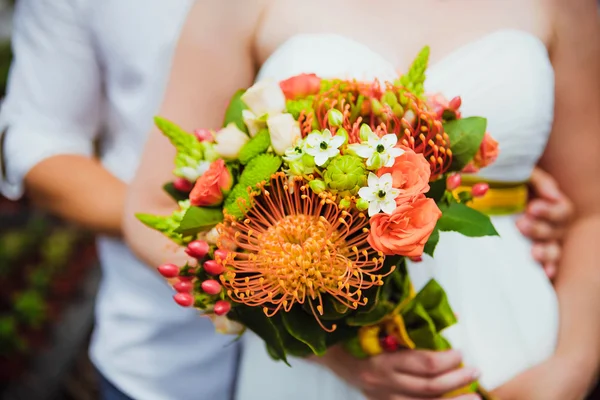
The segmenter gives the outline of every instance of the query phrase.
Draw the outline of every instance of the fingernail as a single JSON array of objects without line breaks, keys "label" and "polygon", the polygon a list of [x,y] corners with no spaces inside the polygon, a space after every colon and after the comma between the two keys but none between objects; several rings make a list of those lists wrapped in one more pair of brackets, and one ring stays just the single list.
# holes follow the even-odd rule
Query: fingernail
[{"label": "fingernail", "polygon": [[534,203],[530,205],[529,210],[530,213],[536,216],[540,215],[544,210],[544,206],[540,203]]},{"label": "fingernail", "polygon": [[527,218],[522,218],[516,221],[516,223],[518,228],[522,231],[528,231],[530,230],[532,225],[531,221]]},{"label": "fingernail", "polygon": [[533,258],[539,261],[541,259],[544,257],[544,251],[542,247],[538,245],[534,245],[531,250]]},{"label": "fingernail", "polygon": [[469,373],[470,375],[473,380],[477,380],[480,376],[481,375],[480,371],[476,368],[471,368],[469,371]]}]

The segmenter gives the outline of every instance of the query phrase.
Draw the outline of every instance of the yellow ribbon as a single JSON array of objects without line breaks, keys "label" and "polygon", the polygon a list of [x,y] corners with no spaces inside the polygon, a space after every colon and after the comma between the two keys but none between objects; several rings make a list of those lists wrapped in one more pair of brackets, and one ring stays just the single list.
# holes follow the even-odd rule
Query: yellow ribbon
[{"label": "yellow ribbon", "polygon": [[478,179],[470,176],[462,176],[462,185],[453,191],[453,195],[458,198],[460,192],[470,192],[474,184],[479,183],[486,183],[490,186],[486,194],[482,197],[475,198],[467,204],[468,206],[487,215],[507,215],[520,213],[524,211],[526,207],[528,199],[528,188],[526,182],[501,182]]}]

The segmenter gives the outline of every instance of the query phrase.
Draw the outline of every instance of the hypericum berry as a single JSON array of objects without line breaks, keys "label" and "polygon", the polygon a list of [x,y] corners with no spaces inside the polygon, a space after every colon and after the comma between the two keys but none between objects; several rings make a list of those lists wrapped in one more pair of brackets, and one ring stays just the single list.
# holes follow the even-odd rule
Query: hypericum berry
[{"label": "hypericum berry", "polygon": [[472,186],[471,193],[473,197],[482,197],[486,194],[489,189],[489,185],[486,183],[478,183]]},{"label": "hypericum berry", "polygon": [[177,266],[173,264],[162,264],[164,265],[160,265],[157,269],[160,274],[164,277],[170,279],[170,278],[174,278],[178,276],[180,268]]},{"label": "hypericum berry", "polygon": [[227,301],[223,300],[220,300],[215,303],[214,308],[214,313],[219,316],[221,316],[225,315],[229,312],[231,308],[231,304]]},{"label": "hypericum berry", "polygon": [[207,260],[203,265],[205,271],[209,274],[214,276],[222,274],[225,270],[225,267],[221,264],[215,260]]},{"label": "hypericum berry", "polygon": [[207,242],[202,240],[196,240],[189,243],[185,251],[191,257],[199,259],[204,258],[209,251],[209,246]]},{"label": "hypericum berry", "polygon": [[462,103],[462,100],[460,96],[457,96],[450,100],[449,104],[449,108],[455,111],[459,109]]},{"label": "hypericum berry", "polygon": [[416,257],[411,257],[409,258],[411,261],[416,263],[417,262],[421,262],[422,260],[422,256],[414,256]]},{"label": "hypericum berry", "polygon": [[211,295],[216,295],[220,293],[222,288],[220,283],[215,280],[210,279],[212,280],[207,280],[203,282],[202,282],[201,286],[203,291],[208,294]]},{"label": "hypericum berry", "polygon": [[174,284],[173,287],[177,292],[182,293],[189,293],[193,290],[193,286],[192,282],[184,280],[185,281],[180,281]]},{"label": "hypericum berry", "polygon": [[176,303],[181,306],[184,307],[190,307],[194,304],[194,300],[193,296],[189,293],[178,293],[173,296],[173,297]]},{"label": "hypericum berry", "polygon": [[446,186],[448,190],[454,190],[458,188],[461,184],[462,182],[462,178],[460,174],[453,174],[447,177]]},{"label": "hypericum berry", "polygon": [[392,336],[388,335],[388,336],[383,337],[380,341],[382,348],[387,352],[394,352],[398,350],[399,348],[399,344],[397,340]]},{"label": "hypericum berry", "polygon": [[221,260],[221,261],[226,259],[228,252],[227,250],[223,249],[216,249],[214,252],[214,257],[217,261]]},{"label": "hypericum berry", "polygon": [[194,134],[197,139],[201,142],[212,142],[214,141],[214,137],[212,133],[209,129],[202,128],[194,130]]},{"label": "hypericum berry", "polygon": [[193,276],[179,276],[179,280],[182,281],[187,281],[191,282],[194,278]]},{"label": "hypericum berry", "polygon": [[181,192],[187,193],[191,191],[193,188],[194,184],[188,180],[184,178],[178,177],[173,181],[173,185],[175,189]]}]

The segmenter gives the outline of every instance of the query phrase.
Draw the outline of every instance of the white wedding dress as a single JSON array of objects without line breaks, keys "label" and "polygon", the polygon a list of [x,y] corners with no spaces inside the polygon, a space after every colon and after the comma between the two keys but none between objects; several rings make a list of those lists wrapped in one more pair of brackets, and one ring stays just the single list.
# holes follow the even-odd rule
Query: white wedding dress
[{"label": "white wedding dress", "polygon": [[[469,238],[453,233],[442,233],[434,259],[426,257],[423,262],[409,266],[410,273],[417,290],[433,277],[440,282],[447,292],[452,306],[459,316],[459,323],[445,331],[445,336],[463,353],[466,365],[478,367],[482,372],[481,382],[489,389],[495,388],[515,375],[549,357],[554,350],[558,327],[558,307],[555,293],[543,270],[530,256],[531,244],[515,227],[516,215],[492,217],[500,237]],[[427,92],[441,93],[449,98],[461,95],[463,116],[478,115],[488,117],[488,130],[500,144],[500,154],[496,164],[480,172],[481,176],[492,180],[515,182],[527,180],[546,145],[553,119],[554,75],[545,46],[539,39],[525,32],[512,30],[501,30],[464,45],[429,68],[426,85]],[[357,400],[365,397],[323,367],[298,359],[292,360],[292,368],[269,358],[262,341],[252,334],[245,334],[237,391],[237,400]],[[280,47],[262,67],[258,79],[284,79],[300,73],[315,73],[322,77],[393,80],[397,75],[390,62],[361,43],[342,36],[327,34],[296,35]]]}]

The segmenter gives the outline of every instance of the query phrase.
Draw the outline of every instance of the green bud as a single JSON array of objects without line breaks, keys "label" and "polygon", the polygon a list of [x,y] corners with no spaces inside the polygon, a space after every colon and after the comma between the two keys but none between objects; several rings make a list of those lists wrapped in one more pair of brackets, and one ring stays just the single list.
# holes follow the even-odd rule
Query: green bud
[{"label": "green bud", "polygon": [[367,167],[371,170],[377,170],[383,167],[384,162],[383,161],[380,154],[378,153],[374,153],[372,157],[369,159],[370,163],[371,164]]},{"label": "green bud", "polygon": [[404,108],[399,104],[397,104],[393,106],[392,110],[395,116],[401,119],[404,114]]},{"label": "green bud", "polygon": [[370,126],[366,124],[362,124],[360,128],[359,135],[361,141],[366,142],[373,133],[373,132]]},{"label": "green bud", "polygon": [[304,154],[301,159],[302,164],[306,167],[308,168],[312,168],[315,167],[314,157],[308,154]]},{"label": "green bud", "polygon": [[364,211],[368,209],[369,207],[369,203],[367,200],[360,198],[359,200],[358,198],[356,205],[358,210],[360,211]]},{"label": "green bud", "polygon": [[344,155],[333,158],[324,172],[323,177],[328,188],[334,193],[336,193],[343,197],[348,196],[354,196],[360,188],[366,185],[366,180],[367,172],[363,161],[361,158],[351,155]]},{"label": "green bud", "polygon": [[347,143],[349,139],[349,135],[346,129],[342,128],[339,128],[336,133],[336,136],[343,136],[345,139],[345,143]]},{"label": "green bud", "polygon": [[351,205],[351,201],[347,199],[342,199],[339,204],[339,207],[342,209],[346,209],[350,207]]},{"label": "green bud", "polygon": [[371,99],[371,109],[374,115],[378,116],[382,114],[382,111],[383,107],[379,101],[375,99]]},{"label": "green bud", "polygon": [[328,120],[330,125],[334,127],[336,127],[340,126],[343,122],[343,116],[342,112],[336,109],[330,109],[328,113]]},{"label": "green bud", "polygon": [[298,162],[290,162],[292,163],[288,163],[289,171],[290,171],[292,175],[298,176],[302,176],[304,175],[304,171],[305,169],[302,163]]},{"label": "green bud", "polygon": [[393,108],[394,106],[398,104],[398,100],[395,93],[391,91],[386,91],[382,97],[382,101],[386,104],[387,104]]},{"label": "green bud", "polygon": [[326,185],[324,181],[316,179],[309,182],[309,187],[317,194],[318,194],[326,190]]},{"label": "green bud", "polygon": [[215,148],[215,144],[213,143],[206,142],[202,142],[204,153],[204,159],[211,162],[217,160],[221,156],[216,152]]}]

